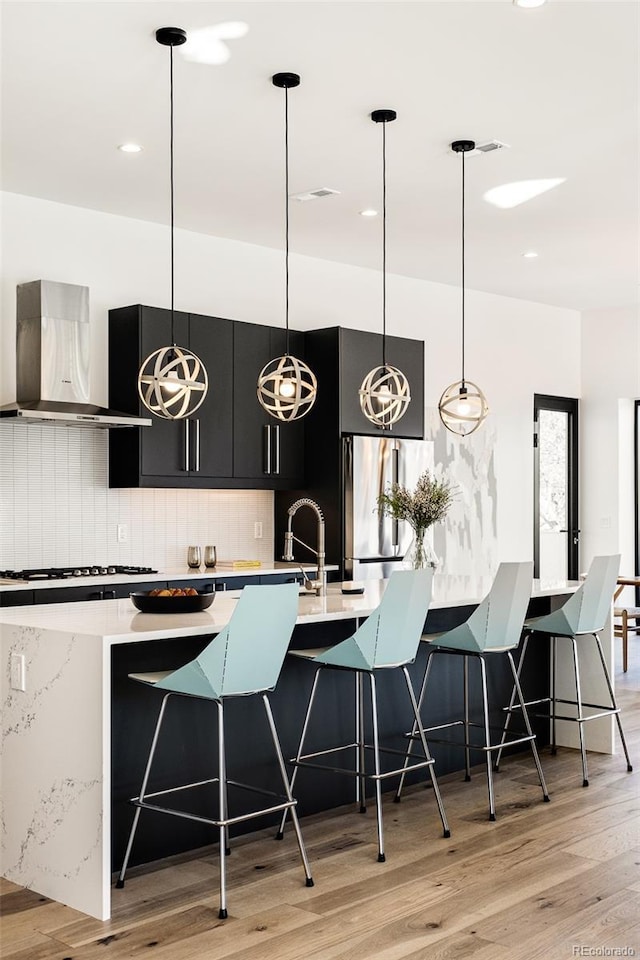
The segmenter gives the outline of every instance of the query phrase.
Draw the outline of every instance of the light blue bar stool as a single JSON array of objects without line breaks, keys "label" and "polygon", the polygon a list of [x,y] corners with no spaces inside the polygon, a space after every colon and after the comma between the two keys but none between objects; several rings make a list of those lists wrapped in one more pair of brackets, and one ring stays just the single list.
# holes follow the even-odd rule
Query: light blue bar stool
[{"label": "light blue bar stool", "polygon": [[[529,619],[524,623],[525,634],[517,672],[520,676],[530,637],[534,632],[550,636],[552,641],[551,662],[551,697],[527,702],[527,707],[550,703],[550,713],[534,715],[551,719],[551,753],[556,754],[556,719],[578,723],[584,787],[589,785],[586,747],[583,726],[588,721],[610,715],[615,715],[629,773],[632,769],[618,706],[598,634],[604,627],[611,609],[620,565],[620,555],[594,557],[582,586],[557,610],[542,617]],[[585,703],[582,698],[577,640],[594,637],[612,705]],[[569,639],[572,648],[576,694],[576,700],[560,699],[556,695],[557,655],[557,638]],[[512,713],[517,710],[514,687],[506,716],[504,736],[508,730]],[[556,711],[556,704],[572,705],[577,708],[577,716],[558,715]],[[585,716],[584,707],[597,712]],[[495,762],[497,768],[501,755],[499,751]]]},{"label": "light blue bar stool", "polygon": [[[398,668],[403,670],[413,717],[418,718],[418,706],[407,666],[415,660],[432,593],[433,570],[394,571],[389,581],[380,604],[351,637],[330,648],[310,650],[291,650],[290,654],[310,661],[316,668],[297,753],[291,762],[294,766],[291,784],[293,788],[299,767],[305,766],[355,777],[356,797],[361,812],[365,812],[365,781],[371,779],[375,784],[378,848],[378,862],[385,862],[382,802],[382,780],[402,774],[402,768],[382,772],[380,753],[404,755],[404,751],[380,748],[376,675],[378,671]],[[307,754],[303,753],[320,674],[327,669],[349,671],[355,673],[355,741]],[[434,762],[423,735],[422,740],[423,756],[411,765],[412,770],[428,768],[441,819],[445,838],[450,833],[433,766]],[[355,770],[318,763],[317,759],[351,748],[355,749]],[[373,745],[365,743],[364,694],[364,675],[369,677]],[[366,773],[366,750],[373,752],[373,773]],[[287,814],[287,809],[283,814],[278,838],[282,838]]]},{"label": "light blue bar stool", "polygon": [[[149,809],[219,827],[220,881],[219,919],[227,918],[225,852],[228,852],[228,830],[230,825],[271,813],[290,812],[304,869],[307,887],[313,883],[293,798],[267,692],[275,688],[297,617],[299,588],[297,584],[246,586],[228,624],[194,660],[174,671],[144,674],[131,674],[130,678],[166,692],[160,709],[139,795],[131,800],[136,808],[123,863],[116,886],[122,889],[141,810]],[[172,695],[200,698],[216,702],[218,723],[218,777],[151,793],[146,791],[167,702]],[[224,702],[229,698],[250,696],[261,694],[284,789],[284,796],[259,788],[227,779],[225,743]],[[218,783],[218,816],[209,818],[162,806],[151,799],[212,783]],[[227,804],[227,787],[228,783],[271,798],[268,806],[234,817],[229,815]]]},{"label": "light blue bar stool", "polygon": [[[496,816],[491,753],[505,745],[503,741],[492,744],[489,717],[486,656],[506,653],[514,680],[514,688],[520,702],[526,731],[509,740],[510,745],[530,743],[545,803],[550,801],[532,730],[511,651],[518,646],[531,593],[533,569],[532,562],[500,563],[491,591],[465,622],[445,633],[424,636],[423,641],[429,643],[426,667],[419,700],[419,711],[424,703],[434,657],[439,654],[463,656],[463,719],[423,728],[419,719],[412,729],[406,755],[408,765],[416,738],[457,726],[463,727],[464,739],[461,743],[429,736],[430,742],[447,743],[465,747],[465,780],[471,780],[470,751],[476,749],[485,753],[489,801],[489,819],[495,822]],[[477,659],[481,672],[483,720],[482,724],[470,720],[469,695],[469,658]],[[482,745],[470,742],[471,727],[482,727],[484,735]],[[404,779],[403,775],[395,799],[400,800]]]}]

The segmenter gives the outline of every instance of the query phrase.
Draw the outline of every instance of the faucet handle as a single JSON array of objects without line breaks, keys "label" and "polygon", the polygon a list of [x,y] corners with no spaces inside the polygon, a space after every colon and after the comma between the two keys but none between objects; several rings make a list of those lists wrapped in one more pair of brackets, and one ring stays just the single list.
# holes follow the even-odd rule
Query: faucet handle
[{"label": "faucet handle", "polygon": [[289,562],[294,562],[293,549],[293,535],[291,531],[285,532],[285,542],[284,547],[283,560]]}]

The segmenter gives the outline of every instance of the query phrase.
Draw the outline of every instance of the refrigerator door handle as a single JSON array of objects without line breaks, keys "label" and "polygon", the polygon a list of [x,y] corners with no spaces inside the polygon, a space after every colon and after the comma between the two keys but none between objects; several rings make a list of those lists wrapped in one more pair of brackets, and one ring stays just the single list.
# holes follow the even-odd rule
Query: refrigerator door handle
[{"label": "refrigerator door handle", "polygon": [[[399,478],[399,449],[396,445],[392,451],[392,483],[397,485]],[[392,535],[391,545],[396,549],[399,545],[399,521],[393,518],[391,526],[391,537]]]}]

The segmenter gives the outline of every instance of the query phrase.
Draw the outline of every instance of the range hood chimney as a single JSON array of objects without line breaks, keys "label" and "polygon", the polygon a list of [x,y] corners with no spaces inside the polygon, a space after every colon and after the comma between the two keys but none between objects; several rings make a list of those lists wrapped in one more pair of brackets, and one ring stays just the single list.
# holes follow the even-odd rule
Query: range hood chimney
[{"label": "range hood chimney", "polygon": [[17,333],[16,344],[17,376],[16,403],[0,407],[0,417],[13,418],[16,422],[41,424],[49,422],[59,425],[106,428],[150,425],[152,420],[89,404],[90,367],[89,287],[42,280],[17,285]]}]

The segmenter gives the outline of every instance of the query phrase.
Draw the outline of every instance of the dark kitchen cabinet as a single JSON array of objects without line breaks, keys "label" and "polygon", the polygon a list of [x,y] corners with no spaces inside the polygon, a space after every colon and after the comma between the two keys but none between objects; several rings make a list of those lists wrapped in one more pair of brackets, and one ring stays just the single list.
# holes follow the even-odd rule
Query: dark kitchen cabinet
[{"label": "dark kitchen cabinet", "polygon": [[409,380],[411,400],[405,414],[389,431],[375,425],[366,418],[360,407],[359,389],[367,373],[372,369],[382,364],[382,335],[371,332],[335,327],[306,333],[307,361],[316,372],[319,383],[326,387],[319,393],[315,408],[309,415],[309,428],[313,422],[324,431],[329,428],[333,436],[349,434],[378,436],[383,433],[398,437],[424,439],[424,342],[416,340],[387,336],[387,363],[399,368]]},{"label": "dark kitchen cabinet", "polygon": [[[233,357],[234,382],[233,387],[234,419],[233,472],[235,478],[263,482],[259,485],[272,489],[285,489],[302,483],[304,471],[304,447],[305,421],[282,422],[270,416],[262,407],[257,398],[257,381],[262,368],[271,360],[285,353],[286,331],[257,324],[235,323]],[[300,358],[304,358],[304,333],[290,331],[290,353]]]},{"label": "dark kitchen cabinet", "polygon": [[[154,416],[150,427],[111,430],[109,437],[109,484],[115,487],[159,486],[176,487],[199,487],[214,486],[232,476],[233,459],[232,387],[233,321],[177,311],[175,315],[175,340],[179,345],[188,346],[203,360],[209,379],[209,389],[205,400],[190,418],[173,421]],[[171,343],[171,315],[169,310],[137,305],[109,311],[109,404],[116,409],[141,415],[149,415],[138,396],[137,381],[140,364],[151,352]]]},{"label": "dark kitchen cabinet", "polygon": [[8,591],[0,592],[0,607],[4,607],[30,605],[34,604],[34,595],[35,591],[31,590],[18,590],[14,591]]}]

